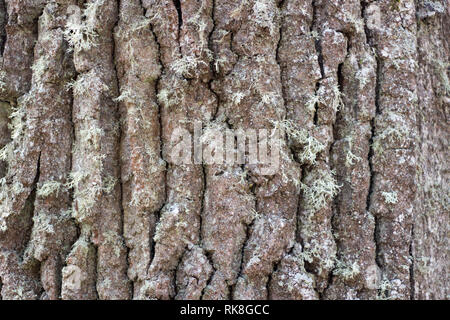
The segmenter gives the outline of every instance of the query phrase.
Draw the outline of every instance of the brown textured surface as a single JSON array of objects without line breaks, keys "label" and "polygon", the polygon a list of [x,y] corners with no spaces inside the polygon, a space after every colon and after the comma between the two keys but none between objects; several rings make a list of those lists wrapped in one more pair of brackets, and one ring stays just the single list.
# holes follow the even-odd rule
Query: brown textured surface
[{"label": "brown textured surface", "polygon": [[[0,2],[0,164],[0,290],[2,299],[447,299],[449,198],[448,141],[450,8],[447,1],[412,0],[346,1],[330,0],[86,0],[4,0]],[[314,158],[304,156],[306,145],[288,133],[281,139],[280,169],[272,175],[264,175],[259,165],[179,164],[171,158],[174,146],[172,136],[180,127],[194,134],[194,123],[201,121],[204,130],[261,129],[283,124],[302,131],[321,146]],[[310,196],[318,184],[335,179],[338,193],[316,206]],[[74,21],[91,33],[82,46],[68,42]]]}]

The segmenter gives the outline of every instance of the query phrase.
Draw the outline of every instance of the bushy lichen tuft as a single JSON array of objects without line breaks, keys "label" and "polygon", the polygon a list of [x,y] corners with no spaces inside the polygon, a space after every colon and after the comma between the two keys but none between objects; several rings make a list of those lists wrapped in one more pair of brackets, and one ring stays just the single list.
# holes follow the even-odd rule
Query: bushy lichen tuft
[{"label": "bushy lichen tuft", "polygon": [[5,145],[0,151],[0,160],[8,162],[8,163],[12,161],[15,157],[14,153],[15,145],[23,136],[25,131],[25,117],[26,113],[25,104],[27,97],[24,97],[19,103],[19,107],[12,107],[12,111],[9,117],[11,122],[7,125],[11,131],[11,139],[12,141]]},{"label": "bushy lichen tuft", "polygon": [[329,172],[323,170],[319,172],[319,176],[313,180],[313,181],[310,185],[302,184],[301,187],[306,204],[307,208],[314,212],[318,211],[326,206],[329,201],[338,194],[341,187],[337,183],[334,177],[334,171]]},{"label": "bushy lichen tuft", "polygon": [[279,129],[286,133],[289,138],[294,142],[300,145],[303,149],[297,154],[298,160],[302,163],[311,164],[315,164],[317,155],[325,149],[325,146],[314,137],[305,129],[298,129],[296,125],[292,121],[288,120],[284,120],[282,121],[274,122],[275,128]]},{"label": "bushy lichen tuft", "polygon": [[204,61],[197,57],[190,55],[186,56],[185,56],[180,59],[174,61],[170,68],[176,75],[180,77],[191,78],[193,77],[193,72],[198,69],[201,64],[208,66],[208,64]]},{"label": "bushy lichen tuft", "polygon": [[53,194],[58,195],[62,186],[63,186],[60,182],[56,181],[46,181],[39,187],[38,187],[36,195],[39,197],[47,197]]},{"label": "bushy lichen tuft", "polygon": [[68,19],[64,33],[65,38],[69,43],[70,45],[78,50],[88,50],[97,45],[98,34],[95,29],[95,20],[100,6],[103,5],[105,0],[97,0],[97,1],[86,4],[84,9],[81,14],[76,14]]}]

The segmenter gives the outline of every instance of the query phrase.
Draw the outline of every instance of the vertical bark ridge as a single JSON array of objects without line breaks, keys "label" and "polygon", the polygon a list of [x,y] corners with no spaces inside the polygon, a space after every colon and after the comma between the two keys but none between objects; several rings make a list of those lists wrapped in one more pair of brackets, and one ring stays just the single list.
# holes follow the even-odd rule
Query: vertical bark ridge
[{"label": "vertical bark ridge", "polygon": [[450,91],[448,67],[448,55],[450,51],[448,37],[450,31],[449,12],[444,5],[438,2],[431,5],[424,1],[416,1],[418,65],[417,67],[418,107],[416,111],[418,135],[417,162],[418,162],[417,181],[418,190],[415,205],[417,209],[417,216],[414,222],[414,227],[412,250],[414,265],[412,271],[413,299],[447,299],[449,292],[448,288],[449,284],[447,275],[448,265],[448,255],[446,251],[437,248],[448,248],[448,238],[446,228],[441,229],[440,226],[447,226],[449,222],[448,207],[449,200],[448,151],[447,147],[449,138],[448,119],[448,110],[450,102]]},{"label": "vertical bark ridge", "polygon": [[414,203],[417,165],[415,154],[417,93],[415,72],[416,64],[416,24],[414,1],[382,1],[368,5],[365,9],[366,19],[371,22],[367,26],[378,57],[379,71],[378,113],[375,117],[375,133],[372,146],[373,150],[372,165],[374,173],[374,183],[371,197],[370,210],[377,218],[378,261],[381,268],[381,282],[378,297],[392,299],[410,299],[410,273],[411,259],[410,254],[411,230],[415,215]]},{"label": "vertical bark ridge", "polygon": [[158,212],[161,208],[165,199],[165,163],[161,158],[159,108],[156,102],[156,86],[161,73],[161,67],[158,60],[159,48],[150,27],[151,20],[145,17],[145,10],[138,1],[122,1],[119,14],[120,20],[115,33],[116,44],[116,64],[118,71],[120,86],[119,106],[121,117],[122,136],[121,147],[121,158],[124,217],[124,234],[127,247],[130,248],[128,259],[129,263],[128,276],[134,283],[134,296],[137,298],[151,262],[153,236]]},{"label": "vertical bark ridge", "polygon": [[33,226],[30,240],[25,251],[23,263],[30,266],[40,262],[40,277],[44,292],[43,299],[59,299],[61,292],[61,270],[70,247],[76,238],[76,229],[71,217],[71,197],[67,185],[71,163],[72,134],[73,130],[71,119],[71,94],[67,90],[67,85],[73,77],[74,71],[71,55],[67,53],[68,46],[64,39],[63,31],[67,6],[50,3],[45,8],[39,20],[39,35],[35,49],[35,55],[33,69],[33,82],[31,92],[36,92],[34,99],[40,106],[40,162],[36,198],[34,205]]},{"label": "vertical bark ridge", "polygon": [[[215,112],[217,102],[214,95],[209,89],[208,82],[211,76],[209,65],[210,59],[208,48],[208,40],[212,27],[211,14],[212,2],[180,1],[179,11],[172,1],[161,1],[158,5],[148,6],[147,16],[153,19],[153,29],[160,45],[161,59],[164,70],[158,85],[158,100],[161,107],[163,158],[168,164],[167,173],[167,197],[166,202],[160,213],[160,219],[156,227],[154,257],[148,272],[148,279],[141,290],[143,297],[163,299],[189,297],[193,295],[199,297],[206,283],[202,282],[200,287],[186,278],[193,274],[187,269],[191,260],[201,264],[200,268],[210,269],[208,260],[199,249],[201,216],[204,180],[202,165],[193,163],[181,164],[175,161],[173,152],[179,141],[173,141],[173,134],[181,131],[192,136],[194,132],[194,123],[199,122],[206,125],[210,120]],[[202,256],[201,263],[190,255]],[[183,24],[178,18],[181,11]],[[188,157],[193,160],[192,153],[188,152]],[[190,142],[186,148],[193,150]]]},{"label": "vertical bark ridge", "polygon": [[333,165],[337,173],[338,183],[343,187],[337,199],[336,212],[333,219],[334,233],[337,244],[337,258],[333,272],[332,281],[325,294],[326,299],[375,299],[379,282],[378,275],[379,271],[375,259],[376,245],[374,241],[375,221],[372,215],[368,210],[367,201],[370,192],[371,176],[370,159],[371,155],[372,131],[371,123],[375,115],[376,108],[375,101],[376,93],[377,63],[371,48],[368,44],[365,32],[366,24],[362,15],[363,7],[359,1],[350,1],[346,3],[348,12],[340,21],[339,30],[347,37],[348,45],[346,57],[340,70],[339,85],[342,92],[343,103],[338,113],[335,128],[335,140],[331,154]]},{"label": "vertical bark ridge", "polygon": [[[281,70],[281,79],[283,91],[283,95],[286,111],[286,120],[296,128],[309,129],[313,128],[314,113],[305,107],[308,101],[315,92],[317,82],[321,77],[319,65],[315,47],[315,40],[311,32],[314,10],[312,1],[296,0],[285,0],[280,7],[282,16],[280,40],[278,51],[278,59]],[[304,258],[302,254],[302,247],[300,241],[299,208],[297,212],[294,223],[298,225],[296,229],[296,243],[289,253],[283,257],[276,271],[272,276],[269,297],[273,299],[303,299],[307,300],[318,299],[314,275],[306,271]],[[307,165],[298,159],[297,154],[302,151],[302,145],[294,139],[289,139],[290,146],[295,156],[296,161],[300,164],[302,172]]]},{"label": "vertical bark ridge", "polygon": [[[117,104],[114,100],[118,95],[117,81],[114,63],[113,29],[117,21],[118,6],[116,1],[95,0],[86,2],[82,11],[75,10],[67,27],[72,32],[67,35],[70,40],[81,25],[82,31],[89,30],[96,36],[86,38],[93,43],[74,43],[74,61],[76,70],[79,74],[77,79],[72,85],[74,96],[73,114],[75,129],[74,160],[72,166],[72,184],[75,190],[74,194],[73,215],[81,226],[81,234],[67,259],[67,265],[63,271],[63,299],[90,299],[94,298],[105,299],[126,299],[130,297],[130,287],[126,272],[126,247],[123,243],[119,177],[119,132]],[[95,255],[97,259],[91,259]]]},{"label": "vertical bark ridge", "polygon": [[44,108],[42,96],[39,90],[40,83],[36,75],[32,82],[32,74],[39,73],[31,69],[34,57],[34,47],[37,36],[37,19],[42,12],[42,3],[11,1],[7,1],[8,21],[6,28],[7,38],[3,55],[2,80],[4,84],[1,92],[2,100],[10,101],[13,108],[11,115],[11,140],[2,150],[2,160],[6,161],[8,169],[5,176],[1,181],[0,210],[1,214],[0,227],[0,276],[2,280],[2,290],[1,294],[3,299],[38,299],[42,288],[39,279],[39,264],[27,265],[23,263],[23,254],[26,247],[33,224],[32,219],[36,194],[36,185],[39,174],[39,161],[41,150],[40,132],[43,126],[41,114]]},{"label": "vertical bark ridge", "polygon": [[[3,148],[6,144],[10,142],[10,131],[8,127],[8,119],[10,115],[11,111],[11,105],[7,101],[3,101],[4,99],[3,91],[6,87],[5,78],[4,80],[5,72],[3,66],[3,62],[0,62],[0,96],[2,101],[0,103],[0,148]],[[0,52],[1,60],[3,60],[3,54],[5,46],[6,38],[6,25],[8,21],[6,4],[4,0],[0,1]],[[0,160],[0,177],[2,178],[5,176],[7,167],[4,161]]]},{"label": "vertical bark ridge", "polygon": [[[342,19],[339,14],[346,12],[344,7],[338,9],[333,1],[314,1],[313,6],[313,12],[310,36],[315,39],[317,60],[320,68],[320,78],[316,83],[316,89],[314,93],[309,95],[305,108],[314,115],[313,121],[306,124],[308,129],[321,146],[314,158],[303,160],[308,164],[303,173],[303,189],[301,201],[300,222],[300,238],[303,244],[303,253],[307,269],[317,275],[316,285],[318,291],[321,295],[328,285],[330,274],[335,265],[336,253],[336,245],[332,230],[333,202],[334,197],[338,194],[340,186],[336,183],[335,171],[330,160],[330,152],[334,139],[334,126],[336,119],[336,114],[342,103],[341,90],[338,79],[338,70],[345,58],[347,51],[347,39],[339,29],[339,24]],[[311,197],[314,194],[323,199],[319,205],[314,204]]]},{"label": "vertical bark ridge", "polygon": [[46,0],[27,0],[23,1],[13,0],[5,0],[8,21],[5,27],[6,31],[6,39],[5,46],[2,57],[2,77],[5,85],[2,89],[2,95],[7,96],[9,100],[13,101],[30,90],[31,80],[32,73],[31,66],[33,62],[35,42],[37,38],[37,19],[41,14]]},{"label": "vertical bark ridge", "polygon": [[[205,164],[206,183],[202,223],[202,245],[210,259],[214,270],[211,278],[203,294],[202,299],[230,299],[239,274],[244,243],[246,239],[248,226],[254,218],[255,200],[249,186],[245,169],[234,161],[236,155],[226,154],[226,163],[222,165],[214,164]],[[236,137],[223,113],[223,106],[213,88],[213,81],[210,88],[219,100],[219,104],[214,117],[214,123],[205,128],[204,137],[221,136],[225,131],[227,136],[223,142],[234,148]],[[216,6],[214,2],[212,12],[214,27],[210,35],[209,47],[212,53],[216,55],[217,34],[220,29],[220,23],[216,22],[218,20]],[[217,64],[213,64],[215,77],[220,71]]]}]

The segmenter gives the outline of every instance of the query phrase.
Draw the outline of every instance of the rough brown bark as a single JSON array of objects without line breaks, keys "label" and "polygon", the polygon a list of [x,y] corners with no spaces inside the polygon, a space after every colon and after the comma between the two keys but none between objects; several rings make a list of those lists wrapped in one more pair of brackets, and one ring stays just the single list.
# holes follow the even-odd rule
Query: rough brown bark
[{"label": "rough brown bark", "polygon": [[[127,0],[2,0],[0,10],[0,297],[11,299],[448,299],[448,225],[449,221],[448,112],[450,101],[449,60],[450,8],[446,0]],[[180,128],[195,136],[200,122],[204,137],[241,130],[274,129],[281,131],[279,168],[267,176],[260,164],[224,164],[192,161],[182,165],[174,159],[175,136]]]}]

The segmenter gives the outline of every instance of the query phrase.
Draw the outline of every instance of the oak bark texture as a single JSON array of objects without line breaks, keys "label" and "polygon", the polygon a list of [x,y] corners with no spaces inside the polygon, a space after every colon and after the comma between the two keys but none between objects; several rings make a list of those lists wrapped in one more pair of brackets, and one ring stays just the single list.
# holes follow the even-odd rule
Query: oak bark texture
[{"label": "oak bark texture", "polygon": [[[448,226],[449,222],[448,111],[450,100],[449,63],[450,8],[447,0],[381,0],[377,1],[331,0],[1,0],[0,5],[0,270],[1,299],[448,299]],[[264,175],[259,165],[179,164],[172,159],[173,134],[181,127],[194,135],[196,121],[202,123],[204,132],[282,127],[280,168],[274,175]],[[316,191],[323,185],[336,187],[318,204]],[[307,155],[312,143],[320,147]],[[308,140],[294,138],[300,131]]]}]

